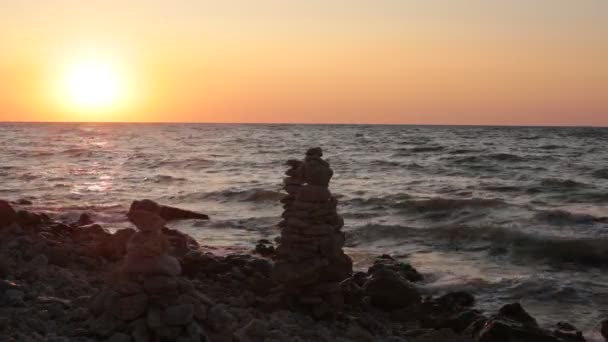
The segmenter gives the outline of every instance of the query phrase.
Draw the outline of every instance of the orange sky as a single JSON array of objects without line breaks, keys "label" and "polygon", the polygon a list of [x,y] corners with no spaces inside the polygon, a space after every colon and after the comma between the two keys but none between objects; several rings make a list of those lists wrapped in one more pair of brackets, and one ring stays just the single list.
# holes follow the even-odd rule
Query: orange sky
[{"label": "orange sky", "polygon": [[[449,1],[429,0],[356,0],[342,1],[236,0],[220,2],[202,1],[66,1],[4,0],[0,5],[0,121],[291,122],[445,124],[572,125],[608,125],[608,2],[604,0],[570,0],[502,1],[474,0]],[[120,64],[122,76],[128,79],[129,100],[117,108],[101,111],[78,110],[57,103],[55,88],[63,66],[85,53],[108,57]]]}]

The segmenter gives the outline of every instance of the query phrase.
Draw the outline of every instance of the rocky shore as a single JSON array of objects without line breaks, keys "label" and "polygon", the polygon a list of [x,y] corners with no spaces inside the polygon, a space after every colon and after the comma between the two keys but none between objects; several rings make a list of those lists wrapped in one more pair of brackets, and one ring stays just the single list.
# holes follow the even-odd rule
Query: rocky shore
[{"label": "rocky shore", "polygon": [[[166,222],[177,219],[209,219],[206,215],[161,205],[149,200],[134,201],[125,217],[134,227],[112,232],[94,222],[85,213],[75,222],[62,222],[45,214],[28,211],[28,201],[0,202],[0,341],[26,342],[31,341],[109,341],[114,342],[193,341],[279,342],[296,341],[467,342],[580,342],[586,339],[574,326],[564,322],[557,323],[554,329],[541,328],[519,303],[508,304],[493,314],[475,309],[475,298],[467,292],[454,292],[435,297],[425,297],[419,292],[417,283],[424,278],[415,268],[388,255],[379,256],[366,271],[353,271],[351,259],[341,251],[345,239],[341,230],[344,223],[337,210],[338,203],[328,190],[329,181],[333,173],[322,157],[321,149],[310,149],[304,161],[289,161],[285,187],[288,194],[282,201],[285,211],[278,242],[261,241],[251,253],[220,256],[209,252],[188,235],[166,227]],[[604,322],[601,333],[608,339],[608,322]]]}]

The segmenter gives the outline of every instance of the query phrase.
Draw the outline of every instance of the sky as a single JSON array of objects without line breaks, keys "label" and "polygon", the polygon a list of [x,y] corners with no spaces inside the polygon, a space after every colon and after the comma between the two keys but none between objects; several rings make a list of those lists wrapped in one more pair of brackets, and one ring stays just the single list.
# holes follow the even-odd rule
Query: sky
[{"label": "sky", "polygon": [[[425,124],[528,125],[581,125],[608,126],[608,1],[604,0],[324,0],[228,0],[224,1],[96,0],[0,0],[0,121],[241,122]],[[77,105],[103,91],[97,78],[68,88],[61,84],[75,65],[91,59],[107,63],[120,86],[110,90],[119,95],[101,107]]]}]

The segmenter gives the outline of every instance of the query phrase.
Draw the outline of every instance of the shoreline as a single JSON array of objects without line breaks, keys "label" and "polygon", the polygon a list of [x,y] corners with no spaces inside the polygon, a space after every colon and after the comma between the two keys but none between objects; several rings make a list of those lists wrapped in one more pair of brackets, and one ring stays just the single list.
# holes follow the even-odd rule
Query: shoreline
[{"label": "shoreline", "polygon": [[[307,341],[411,341],[415,342],[434,341],[500,341],[502,337],[523,336],[523,341],[586,341],[574,326],[560,322],[554,330],[543,329],[516,303],[503,306],[498,313],[486,313],[476,310],[473,296],[465,292],[455,292],[436,297],[424,297],[420,303],[404,303],[392,306],[403,298],[403,284],[414,284],[422,278],[414,268],[387,255],[377,256],[367,272],[356,272],[340,284],[345,300],[344,308],[325,316],[315,317],[314,313],[294,307],[282,307],[273,302],[271,289],[276,286],[270,276],[273,263],[271,243],[258,245],[257,251],[246,253],[202,247],[188,235],[172,229],[163,229],[173,245],[172,253],[181,263],[184,277],[190,281],[198,291],[210,299],[208,310],[203,326],[210,341]],[[63,223],[45,215],[27,211],[27,206],[2,202],[0,206],[0,300],[0,332],[11,341],[105,341],[113,337],[114,331],[97,327],[89,309],[90,303],[122,261],[127,238],[125,228],[111,233],[82,214],[77,222]],[[598,334],[587,336],[587,341],[601,341]],[[380,291],[373,292],[367,284],[374,281]]]}]

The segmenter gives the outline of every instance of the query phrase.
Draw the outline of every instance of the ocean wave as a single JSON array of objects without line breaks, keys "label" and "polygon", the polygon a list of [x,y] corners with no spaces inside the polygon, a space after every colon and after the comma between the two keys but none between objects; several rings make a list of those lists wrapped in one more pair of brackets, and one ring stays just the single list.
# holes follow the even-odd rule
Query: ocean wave
[{"label": "ocean wave", "polygon": [[243,202],[277,202],[286,195],[281,192],[264,189],[234,190],[228,189],[230,190],[226,190],[198,193],[194,193],[183,196],[179,199],[213,200],[224,202],[238,201]]},{"label": "ocean wave", "polygon": [[536,214],[535,218],[539,220],[546,221],[553,224],[578,224],[601,223],[608,223],[608,217],[597,217],[592,215],[579,213],[575,213],[564,210],[548,210],[546,211],[542,211]]},{"label": "ocean wave", "polygon": [[163,159],[165,160],[156,161],[152,163],[151,167],[168,167],[175,168],[196,169],[200,169],[207,168],[213,164],[213,161],[203,158],[187,158],[185,159],[179,160]]},{"label": "ocean wave", "polygon": [[608,168],[603,168],[605,169],[599,169],[592,172],[592,176],[596,178],[604,179],[608,179]]},{"label": "ocean wave", "polygon": [[441,146],[417,146],[419,147],[414,147],[409,150],[413,153],[435,152],[439,152],[445,150],[445,147]]},{"label": "ocean wave", "polygon": [[558,145],[550,144],[548,145],[543,145],[538,147],[539,149],[546,150],[555,150],[565,148],[564,146]]},{"label": "ocean wave", "polygon": [[160,174],[162,175],[156,175],[152,177],[146,178],[143,180],[146,181],[161,184],[179,183],[187,181],[187,179],[186,178],[170,176],[171,175],[164,175]]},{"label": "ocean wave", "polygon": [[488,154],[486,157],[487,159],[499,161],[520,162],[525,160],[526,159],[520,156],[508,153],[495,153],[493,154]]},{"label": "ocean wave", "polygon": [[537,188],[529,188],[532,190],[537,189],[542,191],[543,189],[554,190],[571,190],[576,189],[583,188],[587,187],[587,184],[575,181],[576,180],[567,179],[545,178],[540,181],[540,188],[536,187]]},{"label": "ocean wave", "polygon": [[449,226],[426,228],[415,228],[397,225],[384,225],[370,224],[348,233],[349,246],[356,246],[360,244],[367,244],[383,240],[416,242],[461,251],[466,251],[468,247],[473,251],[485,250],[493,256],[506,255],[516,258],[523,258],[528,261],[542,261],[552,264],[578,264],[586,266],[603,267],[608,266],[608,239],[589,237],[567,238],[551,237],[533,234],[498,226]]},{"label": "ocean wave", "polygon": [[486,199],[482,198],[460,199],[455,199],[436,197],[436,198],[417,200],[408,200],[403,202],[398,206],[402,208],[419,212],[447,211],[451,211],[465,209],[476,209],[493,208],[506,205],[506,204],[503,200],[494,198]]}]

